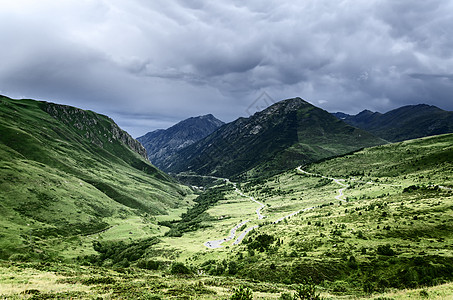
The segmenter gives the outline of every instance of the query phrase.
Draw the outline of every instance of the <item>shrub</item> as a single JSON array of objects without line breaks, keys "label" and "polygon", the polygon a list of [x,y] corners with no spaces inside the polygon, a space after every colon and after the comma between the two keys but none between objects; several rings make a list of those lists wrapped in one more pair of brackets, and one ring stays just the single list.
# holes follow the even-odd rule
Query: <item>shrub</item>
[{"label": "shrub", "polygon": [[192,272],[191,270],[182,263],[178,262],[171,264],[171,268],[170,272],[171,274],[184,275],[191,274]]},{"label": "shrub", "polygon": [[331,288],[332,292],[337,293],[343,293],[347,291],[347,289],[348,283],[344,281],[341,280],[337,280],[331,284]]},{"label": "shrub", "polygon": [[143,260],[138,261],[137,266],[138,267],[143,269],[154,270],[158,270],[160,265],[161,264],[157,261],[153,260],[147,260],[141,259]]},{"label": "shrub", "polygon": [[253,239],[254,240],[250,239],[247,241],[248,245],[247,244],[248,249],[257,249],[261,251],[262,252],[261,250],[268,249],[273,242],[275,241],[275,237],[271,235],[265,234],[261,234],[257,236]]},{"label": "shrub", "polygon": [[316,292],[316,287],[311,278],[304,280],[304,283],[301,284],[297,287],[294,299],[307,300],[321,300],[320,294]]},{"label": "shrub", "polygon": [[234,289],[234,293],[231,297],[230,299],[233,300],[253,300],[253,294],[251,290],[242,286],[238,287],[240,288]]},{"label": "shrub", "polygon": [[282,293],[279,298],[279,300],[293,300],[293,296],[289,293]]},{"label": "shrub", "polygon": [[234,261],[230,261],[228,264],[228,274],[231,275],[235,275],[238,271],[238,266],[236,262]]},{"label": "shrub", "polygon": [[429,293],[425,290],[421,290],[419,293],[420,297],[427,298],[429,297]]},{"label": "shrub", "polygon": [[396,255],[396,252],[391,248],[389,244],[385,244],[387,245],[382,245],[378,246],[377,250],[377,254],[382,255],[388,256],[392,256]]},{"label": "shrub", "polygon": [[349,258],[349,259],[347,263],[348,267],[352,269],[357,269],[358,267],[357,261],[356,261],[355,257],[351,255]]}]

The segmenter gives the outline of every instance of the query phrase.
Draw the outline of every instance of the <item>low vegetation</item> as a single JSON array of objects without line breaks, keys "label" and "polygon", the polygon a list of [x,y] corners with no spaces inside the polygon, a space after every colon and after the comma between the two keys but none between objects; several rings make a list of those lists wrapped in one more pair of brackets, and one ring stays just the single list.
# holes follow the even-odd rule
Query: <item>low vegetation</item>
[{"label": "low vegetation", "polygon": [[[211,186],[204,191],[197,189],[197,195],[158,172],[154,174],[148,167],[141,171],[125,160],[114,162],[90,154],[91,149],[79,151],[50,133],[54,150],[60,142],[68,161],[56,152],[57,162],[69,164],[66,172],[40,158],[39,149],[46,149],[38,137],[24,136],[19,125],[8,128],[2,120],[2,132],[11,136],[16,133],[28,140],[29,150],[4,143],[0,145],[1,162],[0,169],[1,182],[0,225],[0,298],[13,299],[27,298],[34,299],[60,298],[91,299],[343,299],[357,298],[381,299],[447,299],[453,297],[453,134],[444,135],[365,149],[270,176],[257,178],[254,173],[240,176],[235,188],[224,180],[210,181]],[[64,126],[54,120],[33,103],[24,102],[22,106],[2,100],[11,114],[20,109],[32,109],[31,121],[44,117],[45,123],[64,131]],[[219,248],[207,248],[205,242],[223,240]],[[263,219],[259,219],[256,210],[261,206],[252,199],[264,204]],[[233,239],[226,239],[237,224],[241,224]],[[235,238],[248,231],[241,243],[234,244]],[[168,194],[155,199],[154,195],[162,191]],[[94,165],[90,176],[86,166]],[[116,173],[107,172],[112,166]]]}]

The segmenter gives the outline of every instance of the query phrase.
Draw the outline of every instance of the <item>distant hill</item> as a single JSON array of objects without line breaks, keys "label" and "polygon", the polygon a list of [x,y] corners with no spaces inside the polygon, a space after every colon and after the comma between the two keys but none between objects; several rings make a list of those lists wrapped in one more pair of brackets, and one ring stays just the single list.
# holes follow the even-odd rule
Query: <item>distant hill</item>
[{"label": "distant hill", "polygon": [[335,116],[349,124],[370,132],[377,136],[389,141],[394,142],[423,137],[449,133],[453,133],[453,112],[443,110],[437,107],[424,104],[412,105],[402,107],[388,112],[384,114],[377,112],[373,112],[365,110],[356,115],[350,115],[343,113],[334,113]]},{"label": "distant hill", "polygon": [[162,166],[163,170],[174,173],[185,172],[194,172],[198,174],[229,177],[254,168],[258,172],[275,172],[328,157],[349,152],[361,148],[385,143],[386,142],[360,129],[351,126],[336,118],[329,113],[308,103],[300,98],[295,98],[278,102],[270,107],[247,118],[240,118],[223,126],[205,138],[179,151],[168,160],[170,164]]},{"label": "distant hill", "polygon": [[210,134],[225,123],[215,118],[212,114],[201,116],[188,118],[165,130],[156,130],[148,133],[136,139],[146,148],[150,161],[159,168],[164,168],[170,164],[169,158],[179,150],[192,144],[202,139]]},{"label": "distant hill", "polygon": [[[147,161],[145,149],[127,133],[121,129],[109,117],[68,106],[31,100],[15,100],[5,97],[0,98],[0,258],[8,258],[9,253],[33,252],[37,255],[44,252],[44,241],[50,239],[83,236],[110,228],[116,221],[132,217],[136,218],[158,214],[165,214],[169,208],[179,207],[184,194],[189,190],[175,183],[170,177],[156,168]],[[36,241],[30,250],[30,240]]]}]

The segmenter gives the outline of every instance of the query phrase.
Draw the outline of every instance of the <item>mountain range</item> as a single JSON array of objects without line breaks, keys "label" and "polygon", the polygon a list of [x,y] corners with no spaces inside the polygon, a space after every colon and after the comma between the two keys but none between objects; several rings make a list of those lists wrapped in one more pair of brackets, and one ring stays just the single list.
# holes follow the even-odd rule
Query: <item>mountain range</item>
[{"label": "mountain range", "polygon": [[169,164],[161,166],[164,171],[173,173],[188,172],[204,175],[213,175],[223,177],[230,177],[254,169],[251,173],[277,172],[303,164],[309,163],[320,159],[345,153],[362,148],[387,143],[363,130],[354,127],[336,118],[329,113],[299,98],[293,98],[281,101],[248,118],[241,118],[222,126],[206,137],[170,155],[167,160]]},{"label": "mountain range", "polygon": [[[453,196],[453,133],[389,144],[377,134],[387,138],[409,138],[411,134],[432,134],[449,129],[450,114],[435,108],[422,105],[402,108],[388,115],[366,111],[356,116],[340,114],[333,115],[299,98],[283,100],[251,116],[225,124],[209,115],[188,119],[166,130],[157,131],[140,138],[152,150],[148,155],[145,148],[107,116],[69,106],[34,100],[16,100],[0,96],[0,270],[6,281],[0,281],[1,297],[16,298],[29,294],[34,298],[100,298],[112,294],[125,299],[178,297],[200,299],[225,299],[229,293],[244,294],[237,287],[245,283],[261,297],[295,299],[303,286],[322,284],[325,298],[349,297],[394,296],[396,289],[424,287],[404,292],[411,298],[443,294],[450,299],[453,264],[451,245],[451,212]],[[161,163],[162,168],[201,188],[184,186],[149,162],[149,156]],[[338,117],[377,129],[376,135],[347,123]],[[190,182],[191,177],[198,179],[200,184]],[[203,285],[199,278],[195,273],[203,274]],[[302,287],[292,295],[291,288]],[[417,124],[427,128],[417,131]]]},{"label": "mountain range", "polygon": [[190,205],[185,198],[191,191],[157,168],[147,160],[149,155],[164,172],[230,177],[242,175],[253,176],[274,174],[297,166],[348,153],[365,147],[386,144],[388,140],[407,138],[412,135],[427,135],[451,131],[451,113],[426,105],[409,106],[384,114],[366,111],[356,116],[341,114],[333,115],[299,98],[283,100],[248,118],[240,118],[226,125],[211,115],[200,116],[183,121],[168,129],[152,132],[140,138],[150,151],[124,131],[109,117],[73,107],[35,100],[16,100],[0,96],[0,184],[1,216],[0,227],[5,228],[0,257],[7,257],[21,245],[26,249],[26,228],[37,240],[48,236],[65,237],[90,234],[110,228],[130,218],[166,214],[171,210]]},{"label": "mountain range", "polygon": [[390,142],[396,142],[423,137],[449,133],[453,133],[453,112],[443,110],[435,106],[423,104],[411,105],[405,106],[395,109],[383,114],[382,113],[365,110],[356,115],[351,115],[339,112],[334,114],[335,116],[349,124],[367,131]]},{"label": "mountain range", "polygon": [[175,154],[177,151],[194,143],[204,138],[224,124],[225,123],[215,118],[212,114],[201,116],[188,118],[165,130],[156,130],[148,133],[143,136],[136,138],[145,148],[148,154],[149,159],[153,164],[159,168],[164,169],[171,164],[171,156]]}]

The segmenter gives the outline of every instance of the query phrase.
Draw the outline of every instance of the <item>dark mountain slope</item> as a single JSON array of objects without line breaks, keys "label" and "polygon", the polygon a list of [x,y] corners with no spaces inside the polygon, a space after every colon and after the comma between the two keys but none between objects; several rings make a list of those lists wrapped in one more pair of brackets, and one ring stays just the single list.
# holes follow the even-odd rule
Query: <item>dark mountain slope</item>
[{"label": "dark mountain slope", "polygon": [[207,136],[225,123],[217,119],[213,115],[209,114],[203,116],[188,118],[165,130],[156,130],[136,139],[146,148],[150,161],[159,168],[161,168],[169,164],[169,159],[175,152],[196,142]]},{"label": "dark mountain slope", "polygon": [[423,137],[448,133],[453,133],[453,112],[445,111],[435,106],[422,104],[416,105],[405,106],[388,112],[384,114],[376,112],[364,111],[356,115],[349,115],[341,113],[333,114],[350,125],[355,126],[370,132],[386,140],[394,142]]},{"label": "dark mountain slope", "polygon": [[149,214],[165,214],[168,208],[178,207],[187,190],[177,184],[168,176],[153,166],[145,158],[147,153],[142,146],[121,129],[108,117],[72,107],[30,100],[13,100],[6,97],[0,97],[0,232],[0,257],[7,257],[10,252],[30,251],[27,240],[43,241],[49,238],[64,237],[90,234],[110,227],[117,220]]},{"label": "dark mountain slope", "polygon": [[167,171],[176,173],[183,172],[193,172],[204,175],[208,174],[227,177],[258,167],[258,171],[275,172],[323,158],[349,152],[363,147],[386,143],[381,140],[362,130],[353,127],[339,120],[327,112],[314,106],[299,98],[281,101],[262,111],[255,114],[249,118],[240,118],[235,121],[223,126],[207,137],[200,141],[179,151],[172,159],[170,164],[163,167]]}]

